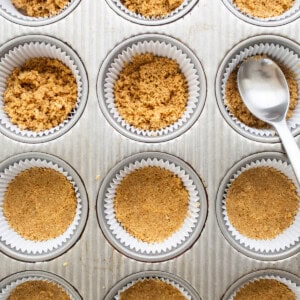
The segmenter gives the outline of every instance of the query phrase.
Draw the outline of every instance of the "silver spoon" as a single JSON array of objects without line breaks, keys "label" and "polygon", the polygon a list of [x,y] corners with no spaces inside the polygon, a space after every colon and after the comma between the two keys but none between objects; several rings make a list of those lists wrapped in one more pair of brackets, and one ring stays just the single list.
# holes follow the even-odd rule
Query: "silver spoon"
[{"label": "silver spoon", "polygon": [[250,58],[241,64],[237,75],[238,88],[244,103],[253,115],[265,122],[271,125],[277,130],[295,173],[297,179],[300,184],[300,151],[295,140],[288,127],[286,121],[286,114],[288,110],[290,99],[289,89],[284,75],[278,65],[268,58],[263,58],[259,59],[255,58]]}]

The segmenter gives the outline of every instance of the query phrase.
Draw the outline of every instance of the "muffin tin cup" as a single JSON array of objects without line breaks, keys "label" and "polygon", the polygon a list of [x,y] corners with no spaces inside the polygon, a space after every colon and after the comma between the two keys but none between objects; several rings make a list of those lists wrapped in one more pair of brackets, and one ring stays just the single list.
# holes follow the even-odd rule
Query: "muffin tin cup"
[{"label": "muffin tin cup", "polygon": [[248,274],[248,275],[244,276],[237,281],[230,287],[222,298],[222,300],[233,300],[237,293],[244,287],[248,284],[262,279],[271,279],[276,280],[284,284],[296,295],[296,299],[300,299],[300,279],[294,275],[284,271],[278,270],[266,269],[268,270],[262,270]]},{"label": "muffin tin cup", "polygon": [[121,289],[118,292],[117,296],[114,297],[114,299],[119,300],[121,299],[121,294],[134,285],[140,281],[142,282],[147,279],[158,279],[163,282],[171,285],[175,288],[179,290],[184,297],[188,300],[192,300],[191,296],[189,295],[188,291],[187,291],[177,283],[167,278],[161,278],[157,276],[152,276],[154,277],[146,277],[138,279],[129,283]]},{"label": "muffin tin cup", "polygon": [[[100,225],[105,235],[112,244],[119,250],[126,255],[137,260],[146,261],[163,261],[177,256],[190,247],[200,234],[205,221],[207,210],[207,203],[204,189],[199,179],[193,171],[183,162],[173,156],[157,152],[146,152],[129,157],[112,169],[103,183],[100,190],[98,197],[97,209]],[[116,193],[116,189],[124,178],[135,170],[149,166],[157,166],[169,170],[178,176],[182,181],[189,194],[189,202],[187,215],[181,227],[168,238],[161,242],[149,243],[139,240],[127,232],[117,220],[115,216],[114,205],[114,200]]]},{"label": "muffin tin cup", "polygon": [[[114,49],[105,60],[100,70],[97,87],[99,102],[101,108],[105,116],[111,124],[121,133],[130,138],[143,142],[163,142],[178,136],[190,127],[196,120],[200,114],[204,105],[206,92],[205,79],[200,63],[190,50],[174,39],[162,35],[154,34],[144,34],[127,40]],[[150,131],[139,129],[126,122],[118,112],[114,102],[114,85],[121,71],[126,63],[130,62],[133,56],[145,53],[153,53],[154,55],[166,57],[175,60],[178,64],[187,81],[188,91],[188,100],[186,108],[181,118],[174,123],[163,129]]]},{"label": "muffin tin cup", "polygon": [[222,0],[226,7],[234,14],[241,19],[245,21],[254,25],[261,26],[269,27],[276,26],[280,26],[291,22],[299,18],[300,14],[300,0],[295,0],[295,1],[292,7],[281,15],[275,17],[267,18],[259,18],[242,11],[233,3],[233,0]]},{"label": "muffin tin cup", "polygon": [[216,208],[219,225],[223,233],[228,240],[236,249],[253,258],[264,260],[277,260],[285,258],[299,251],[300,247],[300,204],[298,207],[298,212],[292,225],[291,225],[275,238],[268,240],[260,240],[252,239],[238,232],[238,230],[230,223],[226,209],[226,201],[227,193],[232,182],[242,173],[247,170],[257,167],[272,167],[284,174],[293,182],[296,187],[298,195],[300,195],[300,188],[292,169],[292,167],[284,156],[275,152],[255,154],[237,163],[227,174],[224,178],[220,186],[217,197]]},{"label": "muffin tin cup", "polygon": [[[87,203],[86,194],[78,175],[64,162],[56,158],[46,154],[32,152],[16,156],[4,162],[0,166],[0,250],[17,259],[28,261],[41,261],[53,258],[65,251],[74,244],[82,232],[87,216]],[[10,226],[3,213],[3,205],[5,193],[10,182],[22,171],[33,168],[33,167],[44,168],[50,168],[57,171],[65,176],[69,182],[73,185],[77,201],[77,205],[74,218],[72,222],[68,227],[64,233],[55,238],[43,241],[35,241],[24,238]]]},{"label": "muffin tin cup", "polygon": [[159,17],[146,17],[142,15],[129,10],[126,6],[122,4],[121,0],[106,0],[107,4],[118,14],[129,21],[142,25],[150,25],[154,26],[167,24],[177,20],[182,17],[190,11],[196,4],[199,0],[183,0],[183,3],[178,7],[167,15]]},{"label": "muffin tin cup", "polygon": [[27,16],[23,14],[12,4],[11,0],[0,0],[0,14],[7,19],[18,24],[28,26],[41,26],[50,24],[55,22],[65,17],[78,5],[81,0],[70,0],[70,2],[59,12],[55,15],[47,17],[33,17]]},{"label": "muffin tin cup", "polygon": [[82,299],[78,292],[67,282],[63,279],[51,273],[46,272],[42,271],[25,271],[18,273],[14,274],[6,278],[0,282],[0,299],[6,300],[14,289],[19,285],[26,282],[31,281],[45,281],[50,283],[54,283],[67,293],[71,300],[80,300]]},{"label": "muffin tin cup", "polygon": [[140,272],[129,276],[125,278],[115,285],[112,289],[106,296],[103,300],[109,300],[113,299],[116,300],[120,300],[120,294],[132,286],[139,281],[142,281],[146,279],[158,279],[171,285],[178,289],[187,300],[201,300],[201,299],[195,290],[189,284],[179,277],[172,274],[166,272],[156,271],[147,271],[145,272]]},{"label": "muffin tin cup", "polygon": [[[87,77],[83,66],[80,60],[72,50],[61,42],[53,38],[37,35],[26,36],[15,39],[9,42],[0,48],[0,57],[1,55],[0,65],[0,130],[10,137],[22,142],[36,143],[48,141],[62,134],[72,127],[80,116],[86,104],[87,92]],[[26,130],[22,130],[16,125],[11,122],[9,117],[4,110],[3,96],[6,88],[6,83],[8,78],[14,69],[21,66],[30,58],[36,58],[38,57],[45,57],[59,60],[67,66],[72,72],[76,80],[78,92],[76,106],[66,120],[57,126],[48,130],[37,132]]]},{"label": "muffin tin cup", "polygon": [[248,126],[240,121],[238,118],[231,114],[229,109],[226,104],[226,84],[229,77],[239,64],[249,57],[257,55],[265,55],[284,65],[290,69],[295,73],[298,84],[298,102],[292,116],[287,122],[289,127],[293,132],[295,134],[299,133],[300,123],[300,69],[297,67],[300,63],[300,58],[299,56],[300,50],[299,46],[288,40],[277,36],[259,36],[245,41],[235,47],[225,58],[218,72],[216,82],[216,93],[219,106],[220,109],[227,122],[237,131],[246,137],[261,142],[279,142],[278,135],[274,129],[258,129]]}]

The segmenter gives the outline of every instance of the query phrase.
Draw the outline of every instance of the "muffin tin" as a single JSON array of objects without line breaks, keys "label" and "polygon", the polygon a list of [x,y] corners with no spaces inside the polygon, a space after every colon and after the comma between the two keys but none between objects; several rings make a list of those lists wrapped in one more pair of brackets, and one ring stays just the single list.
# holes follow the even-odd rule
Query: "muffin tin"
[{"label": "muffin tin", "polygon": [[[2,49],[9,43],[24,39],[45,38],[56,39],[64,49],[71,49],[86,70],[87,102],[78,119],[66,130],[51,140],[32,142],[18,140],[7,134],[0,134],[0,161],[2,162],[13,156],[29,152],[45,153],[60,158],[73,168],[81,179],[87,191],[89,207],[87,223],[77,242],[69,250],[50,260],[32,263],[22,262],[1,251],[0,256],[0,279],[25,270],[41,270],[53,273],[63,278],[78,290],[83,299],[104,299],[116,283],[129,275],[148,270],[163,271],[174,274],[189,283],[203,300],[211,300],[220,299],[231,285],[241,277],[256,270],[273,268],[287,271],[299,277],[300,271],[300,254],[296,251],[284,257],[277,257],[271,260],[249,257],[231,245],[223,235],[218,225],[216,214],[216,202],[218,190],[223,178],[236,163],[253,154],[272,151],[284,152],[277,139],[265,141],[251,138],[234,129],[222,112],[217,98],[220,91],[219,80],[224,66],[225,58],[235,54],[236,49],[246,47],[248,42],[260,40],[273,43],[279,40],[285,42],[295,53],[299,53],[299,36],[300,20],[286,19],[286,26],[259,26],[247,23],[230,12],[221,0],[199,0],[190,11],[171,23],[152,27],[131,22],[117,14],[105,1],[92,1],[82,0],[76,9],[58,21],[44,26],[21,26],[4,18],[0,18],[0,44]],[[96,207],[100,187],[106,182],[109,171],[122,161],[133,155],[138,155],[144,152],[158,152],[173,155],[191,167],[201,180],[206,191],[208,202],[208,214],[200,237],[185,252],[163,262],[149,263],[130,258],[116,250],[105,237],[98,223]],[[98,75],[101,69],[107,67],[106,57],[110,56],[124,41],[146,35],[159,35],[176,41],[190,50],[201,64],[206,81],[205,105],[192,124],[177,136],[164,141],[146,143],[124,135],[119,128],[112,126],[98,105],[104,101],[99,91]],[[293,132],[299,144],[299,129]]]}]

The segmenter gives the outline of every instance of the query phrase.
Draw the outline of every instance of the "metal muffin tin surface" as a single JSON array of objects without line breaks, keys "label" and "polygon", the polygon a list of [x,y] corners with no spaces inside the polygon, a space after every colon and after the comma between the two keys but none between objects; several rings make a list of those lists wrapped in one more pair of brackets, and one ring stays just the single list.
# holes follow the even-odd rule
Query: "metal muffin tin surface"
[{"label": "metal muffin tin surface", "polygon": [[[94,1],[82,0],[76,9],[59,21],[45,26],[35,27],[21,26],[0,17],[0,46],[17,37],[36,34],[55,37],[73,49],[83,62],[88,75],[89,91],[87,103],[81,117],[72,128],[54,140],[35,144],[18,142],[0,132],[0,162],[12,156],[31,151],[48,153],[68,162],[81,178],[86,188],[89,202],[89,214],[86,226],[78,242],[70,249],[58,257],[49,261],[33,263],[20,262],[0,251],[0,279],[24,270],[42,270],[54,273],[62,277],[78,290],[84,300],[102,300],[116,283],[127,276],[137,272],[150,270],[165,271],[176,275],[188,282],[197,292],[202,300],[219,300],[228,288],[240,277],[256,270],[270,268],[280,269],[296,274],[300,274],[300,253],[278,261],[264,261],[251,258],[236,250],[224,237],[218,225],[215,208],[217,193],[223,177],[236,162],[250,155],[265,151],[283,151],[280,143],[267,143],[246,138],[231,127],[220,112],[215,91],[216,75],[225,56],[238,44],[247,39],[262,35],[271,39],[276,35],[292,41],[297,49],[300,42],[300,20],[298,19],[283,26],[271,27],[256,26],[245,22],[230,12],[220,0],[199,0],[193,9],[183,17],[171,23],[152,27],[133,23],[121,17],[110,8],[105,1]],[[200,177],[207,192],[208,204],[208,213],[206,223],[200,238],[184,253],[173,259],[158,263],[140,262],[127,257],[116,250],[106,239],[101,230],[97,219],[96,202],[101,183],[116,164],[131,155],[151,151],[163,152],[176,156],[190,165]],[[113,128],[100,110],[97,95],[97,78],[101,65],[112,49],[126,39],[147,33],[167,35],[178,40],[189,48],[201,62],[206,77],[207,93],[205,104],[200,116],[190,128],[179,136],[163,143],[142,143],[126,137]],[[300,146],[300,136],[296,132],[296,140]]]}]

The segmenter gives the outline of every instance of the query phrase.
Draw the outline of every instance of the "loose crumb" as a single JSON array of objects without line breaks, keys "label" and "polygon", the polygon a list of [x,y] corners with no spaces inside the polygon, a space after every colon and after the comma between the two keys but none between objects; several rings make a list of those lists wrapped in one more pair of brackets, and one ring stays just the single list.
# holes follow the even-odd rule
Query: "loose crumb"
[{"label": "loose crumb", "polygon": [[183,3],[183,0],[150,0],[146,1],[132,0],[121,0],[122,4],[127,7],[127,9],[137,14],[144,15],[142,16],[149,17],[161,17],[169,14]]},{"label": "loose crumb", "polygon": [[280,16],[290,9],[294,4],[295,0],[233,0],[233,3],[243,12],[258,18],[268,18]]},{"label": "loose crumb", "polygon": [[[238,118],[241,122],[250,127],[261,129],[267,129],[271,126],[260,120],[253,115],[252,114],[245,105],[241,97],[238,89],[237,80],[238,66],[229,76],[226,85],[226,89],[225,102],[231,114]],[[296,75],[292,70],[282,64],[277,63],[283,72],[286,78],[288,85],[290,93],[290,100],[289,109],[287,115],[287,120],[291,117],[297,105],[298,101],[298,85]],[[254,56],[260,58],[263,56]]]},{"label": "loose crumb", "polygon": [[170,171],[159,167],[146,167],[134,171],[125,177],[117,188],[114,203],[116,218],[128,233],[145,242],[158,242],[164,240],[170,236],[181,227],[187,214],[189,195],[183,184],[182,180],[176,175]]},{"label": "loose crumb", "polygon": [[296,300],[295,294],[290,290],[288,286],[276,280],[272,279],[261,279],[247,284],[235,295],[234,300],[292,300]]},{"label": "loose crumb", "polygon": [[34,280],[32,281],[28,281],[23,283],[19,285],[13,290],[7,300],[65,300],[70,300],[70,296],[60,287],[54,283],[41,280]]},{"label": "loose crumb", "polygon": [[57,171],[50,168],[39,168],[35,167],[21,172],[9,184],[5,193],[3,207],[3,213],[7,221],[12,228],[24,238],[29,240],[40,241],[47,240],[55,238],[64,233],[75,217],[77,202],[73,185],[67,179],[64,175]]},{"label": "loose crumb", "polygon": [[21,12],[26,15],[32,17],[47,17],[55,15],[59,13],[70,1],[68,0],[16,0],[12,0],[12,4]]},{"label": "loose crumb", "polygon": [[127,122],[137,128],[145,130],[156,130],[164,128],[176,122],[182,115],[186,108],[188,97],[187,83],[185,77],[180,70],[178,63],[174,60],[164,57],[156,56],[150,53],[135,55],[131,62],[126,64],[120,74],[118,79],[115,84],[114,89],[115,104],[118,111],[122,118]]},{"label": "loose crumb", "polygon": [[4,94],[4,110],[9,117],[11,122],[16,125],[22,130],[26,129],[38,132],[55,127],[67,119],[70,114],[75,107],[77,99],[77,84],[74,76],[69,68],[57,59],[43,58],[30,58],[20,67],[15,68],[8,78],[6,88]]},{"label": "loose crumb", "polygon": [[274,168],[266,167],[256,167],[243,172],[240,176],[233,181],[229,188],[226,199],[226,207],[230,223],[242,234],[253,239],[272,239],[281,233],[293,223],[299,207],[299,198],[294,183],[285,175]]},{"label": "loose crumb", "polygon": [[139,281],[130,287],[120,294],[120,300],[135,300],[139,299],[152,300],[187,300],[178,289],[171,285],[158,279],[146,279],[142,281]]}]

